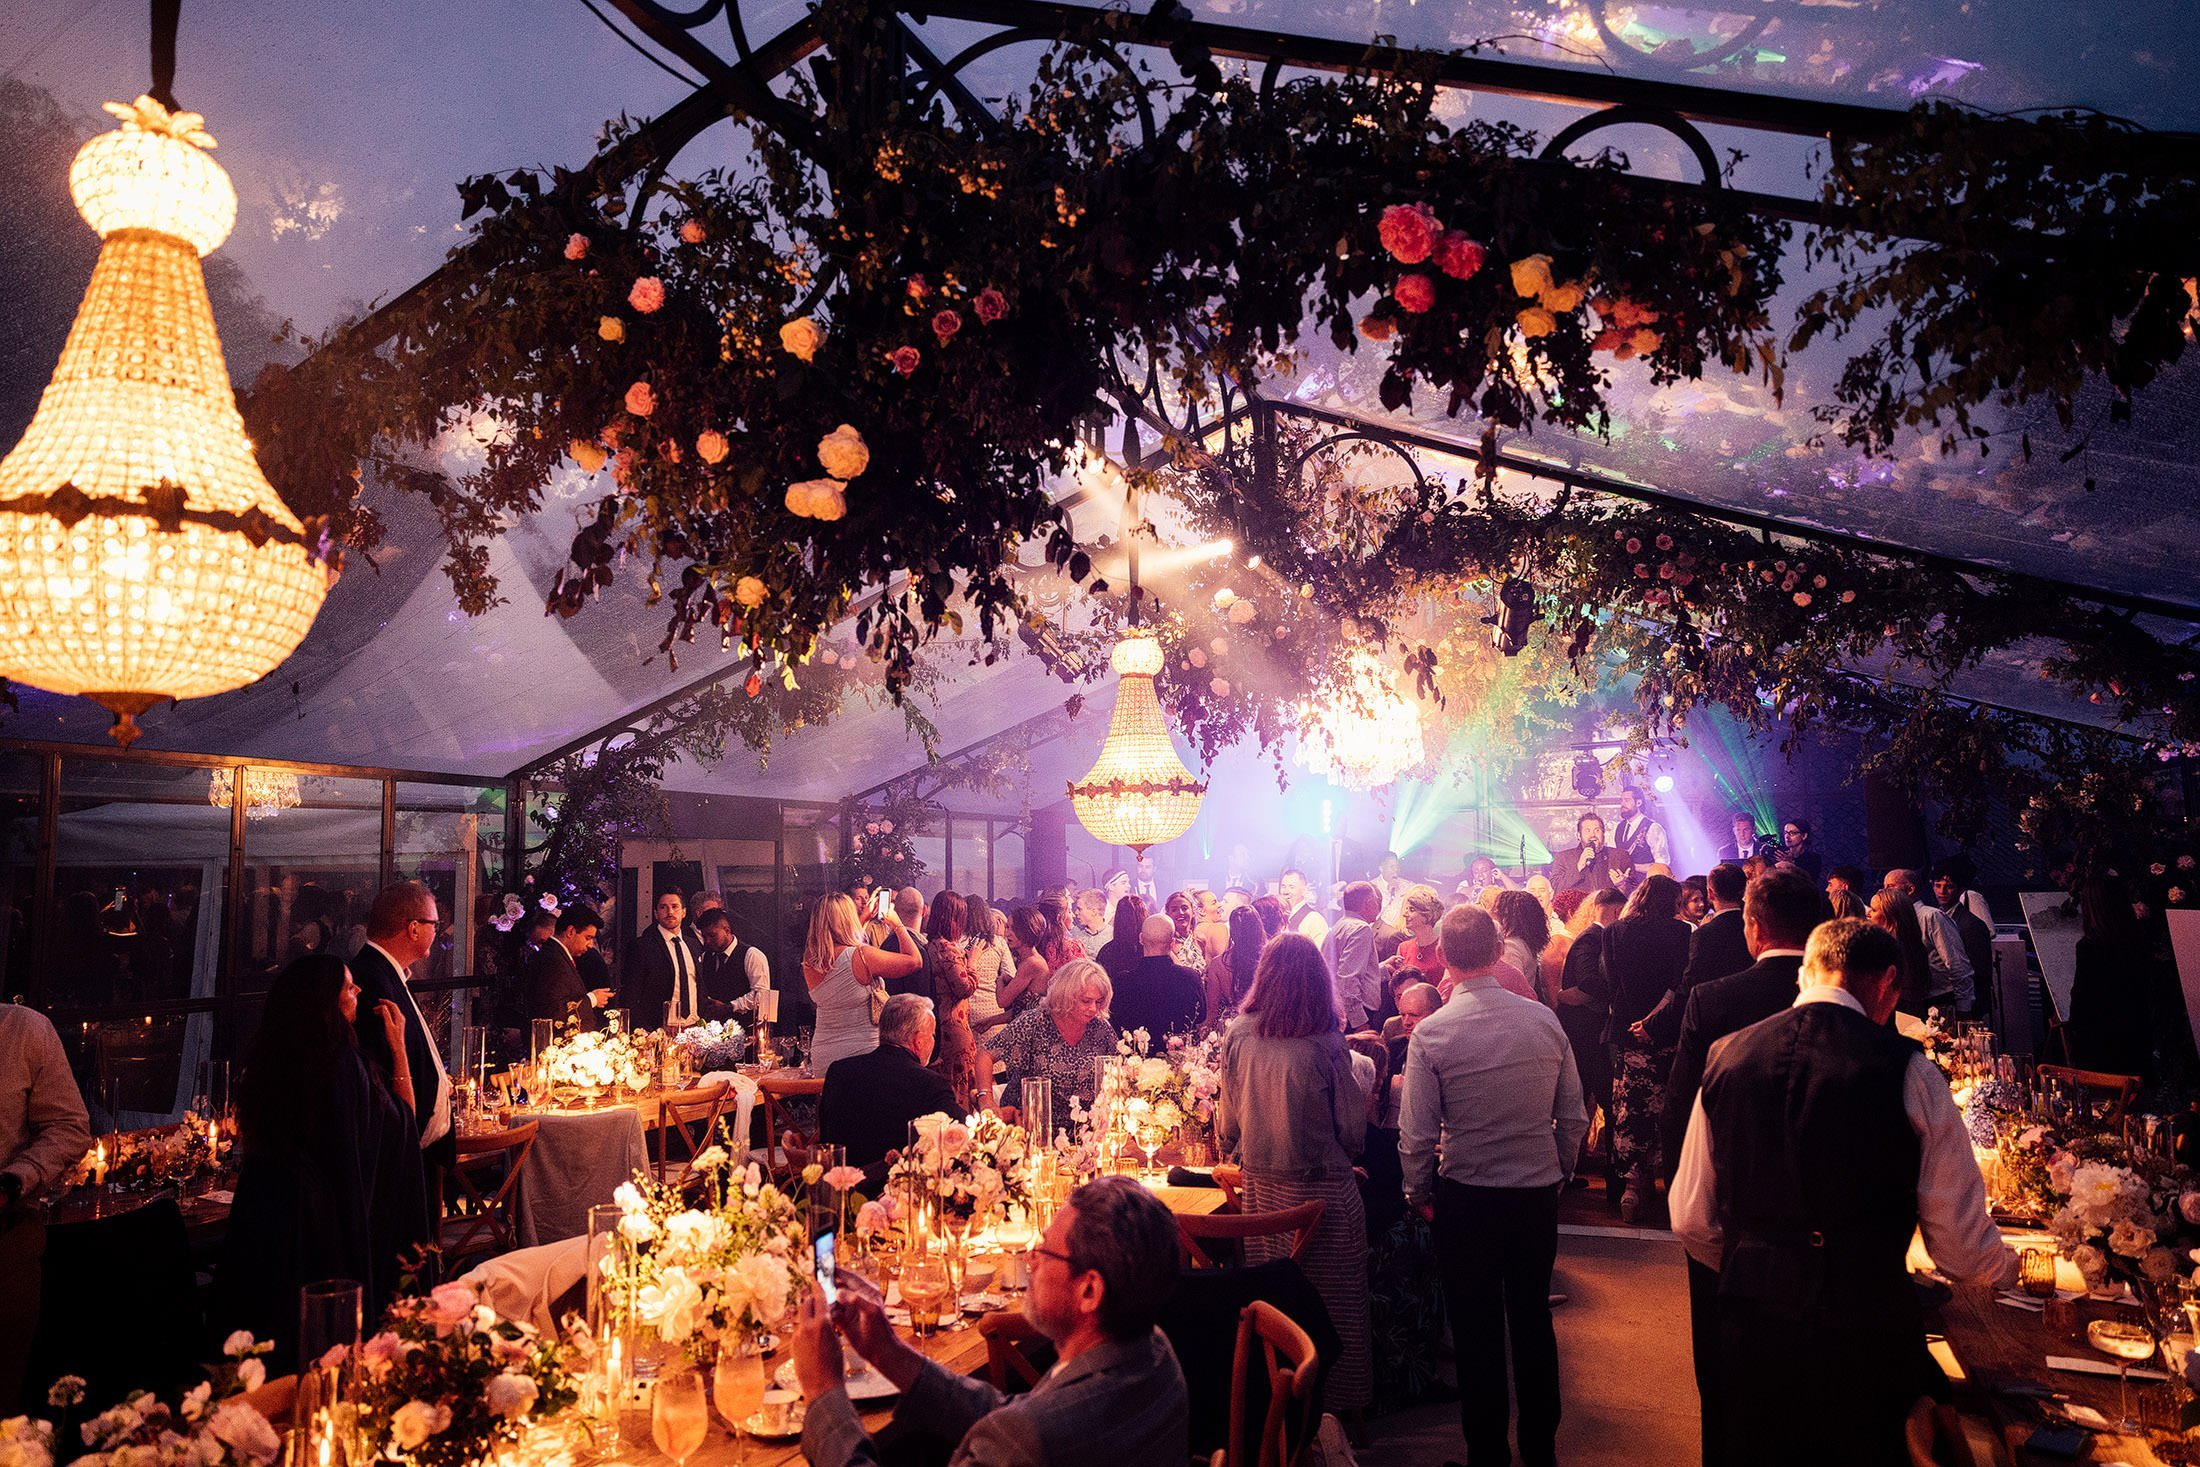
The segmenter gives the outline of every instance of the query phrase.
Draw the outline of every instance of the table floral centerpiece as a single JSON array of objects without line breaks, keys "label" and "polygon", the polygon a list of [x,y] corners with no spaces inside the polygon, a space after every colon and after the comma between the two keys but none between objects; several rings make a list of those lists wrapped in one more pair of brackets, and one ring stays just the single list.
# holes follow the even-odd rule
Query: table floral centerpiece
[{"label": "table floral centerpiece", "polygon": [[546,1047],[537,1059],[539,1083],[555,1098],[596,1100],[618,1087],[637,1094],[648,1088],[656,1070],[632,1034],[595,1031],[572,1034]]},{"label": "table floral centerpiece", "polygon": [[[262,1412],[245,1397],[267,1381],[263,1357],[272,1346],[238,1330],[225,1341],[224,1360],[210,1367],[205,1378],[171,1407],[150,1391],[134,1391],[118,1404],[85,1419],[78,1434],[87,1451],[73,1460],[89,1467],[269,1467],[282,1455],[282,1437]],[[55,1434],[53,1423],[21,1415],[0,1423],[0,1461],[15,1467],[53,1467]],[[83,1403],[85,1382],[79,1377],[63,1376],[49,1391],[46,1403],[66,1420]]]},{"label": "table floral centerpiece", "polygon": [[1008,1205],[1027,1205],[1030,1200],[1030,1141],[1025,1129],[990,1111],[959,1119],[936,1111],[914,1120],[915,1141],[894,1165],[892,1176],[918,1182],[940,1225],[954,1235],[990,1221]]},{"label": "table floral centerpiece", "polygon": [[680,1030],[674,1041],[689,1058],[698,1073],[733,1069],[744,1059],[747,1035],[742,1026],[730,1019],[696,1023]]},{"label": "table floral centerpiece", "polygon": [[64,1186],[110,1185],[134,1192],[210,1181],[226,1169],[233,1158],[235,1139],[233,1125],[194,1111],[187,1111],[181,1123],[100,1137],[64,1179]]},{"label": "table floral centerpiece", "polygon": [[528,1324],[500,1319],[468,1284],[454,1282],[439,1286],[426,1296],[394,1301],[381,1331],[361,1343],[353,1361],[351,1399],[359,1435],[379,1459],[419,1467],[472,1467],[507,1449],[524,1449],[529,1461],[542,1462],[547,1437],[564,1438],[560,1426],[579,1396],[559,1341],[540,1336]]}]

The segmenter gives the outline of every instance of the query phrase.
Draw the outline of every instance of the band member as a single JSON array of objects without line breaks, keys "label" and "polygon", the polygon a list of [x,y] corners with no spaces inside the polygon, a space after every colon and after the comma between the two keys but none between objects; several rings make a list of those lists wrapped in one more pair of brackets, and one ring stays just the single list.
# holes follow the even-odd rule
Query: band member
[{"label": "band member", "polygon": [[1634,864],[1625,851],[1608,844],[1603,818],[1592,811],[1583,813],[1577,820],[1576,827],[1579,845],[1556,854],[1546,870],[1554,891],[1577,889],[1591,891],[1605,887],[1624,888],[1632,883]]}]

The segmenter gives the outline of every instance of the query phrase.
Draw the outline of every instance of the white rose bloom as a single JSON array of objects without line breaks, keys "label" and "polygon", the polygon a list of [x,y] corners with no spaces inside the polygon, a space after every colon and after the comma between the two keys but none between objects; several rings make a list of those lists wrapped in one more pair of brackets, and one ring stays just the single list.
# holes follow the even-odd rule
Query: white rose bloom
[{"label": "white rose bloom", "polygon": [[527,1375],[507,1370],[492,1378],[487,1384],[484,1394],[485,1403],[492,1414],[503,1419],[513,1419],[525,1416],[532,1410],[539,1394],[536,1383]]},{"label": "white rose bloom", "polygon": [[271,1463],[281,1454],[282,1440],[263,1414],[241,1401],[233,1400],[216,1407],[210,1425],[210,1432],[238,1457],[261,1463]]},{"label": "white rose bloom", "polygon": [[430,1437],[446,1429],[451,1422],[451,1413],[448,1407],[412,1399],[393,1414],[391,1424],[393,1438],[400,1449],[410,1451],[420,1446]]}]

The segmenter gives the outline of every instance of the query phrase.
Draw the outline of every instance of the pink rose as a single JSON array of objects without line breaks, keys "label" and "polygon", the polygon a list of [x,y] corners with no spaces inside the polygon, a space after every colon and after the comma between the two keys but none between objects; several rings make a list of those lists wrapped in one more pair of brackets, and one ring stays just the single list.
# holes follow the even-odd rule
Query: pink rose
[{"label": "pink rose", "polygon": [[1641,540],[1636,537],[1630,537],[1625,543],[1625,548],[1628,554],[1632,555],[1640,553],[1642,546]]},{"label": "pink rose", "polygon": [[1007,312],[1007,302],[1002,292],[995,288],[987,287],[979,292],[972,302],[974,312],[981,321],[989,324],[1002,318]]},{"label": "pink rose", "polygon": [[1484,251],[1479,244],[1461,232],[1453,231],[1445,235],[1436,253],[1436,263],[1443,273],[1457,279],[1467,279],[1477,273],[1484,263]]},{"label": "pink rose", "polygon": [[652,276],[643,276],[635,281],[628,298],[629,305],[642,314],[653,313],[663,306],[665,298],[665,290],[660,278]]},{"label": "pink rose", "polygon": [[929,292],[929,286],[925,276],[921,274],[909,276],[905,285],[907,296],[913,301],[922,301]]},{"label": "pink rose", "polygon": [[1425,313],[1432,308],[1435,302],[1435,292],[1433,282],[1427,275],[1417,272],[1404,275],[1398,280],[1393,290],[1393,296],[1403,310],[1415,314]]},{"label": "pink rose", "polygon": [[822,1179],[825,1184],[837,1190],[845,1191],[860,1185],[864,1177],[863,1170],[852,1166],[842,1165],[830,1169],[825,1172]]},{"label": "pink rose", "polygon": [[921,354],[915,346],[903,345],[888,354],[888,360],[898,373],[905,376],[913,374],[921,360]]},{"label": "pink rose", "polygon": [[2200,1192],[2188,1192],[2180,1194],[2177,1203],[2179,1214],[2188,1225],[2200,1226]]},{"label": "pink rose", "polygon": [[857,1211],[856,1226],[859,1233],[872,1234],[884,1232],[889,1225],[891,1220],[886,1206],[877,1201],[870,1201],[863,1204]]},{"label": "pink rose", "polygon": [[628,411],[640,417],[646,417],[652,414],[656,405],[652,388],[647,381],[637,381],[629,387],[624,397],[624,405]]},{"label": "pink rose", "polygon": [[566,260],[577,261],[584,258],[588,252],[589,242],[585,236],[577,232],[569,235],[563,250]]},{"label": "pink rose", "polygon": [[441,1330],[465,1322],[470,1318],[478,1300],[473,1287],[460,1282],[452,1282],[437,1286],[431,1292],[422,1316]]},{"label": "pink rose", "polygon": [[883,834],[892,834],[895,828],[892,820],[882,820],[880,823],[880,829]]},{"label": "pink rose", "polygon": [[361,1365],[370,1375],[379,1376],[387,1373],[404,1355],[404,1344],[395,1334],[385,1331],[371,1337],[360,1346],[359,1359]]},{"label": "pink rose", "polygon": [[1674,547],[1671,535],[1660,533],[1654,541],[1658,549],[1662,551],[1670,550]]},{"label": "pink rose", "polygon": [[934,314],[931,321],[932,330],[943,347],[961,329],[962,321],[960,314],[952,309],[942,309]]},{"label": "pink rose", "polygon": [[1429,258],[1441,234],[1441,226],[1426,204],[1386,206],[1379,220],[1378,233],[1381,244],[1395,259],[1406,264],[1417,264]]}]

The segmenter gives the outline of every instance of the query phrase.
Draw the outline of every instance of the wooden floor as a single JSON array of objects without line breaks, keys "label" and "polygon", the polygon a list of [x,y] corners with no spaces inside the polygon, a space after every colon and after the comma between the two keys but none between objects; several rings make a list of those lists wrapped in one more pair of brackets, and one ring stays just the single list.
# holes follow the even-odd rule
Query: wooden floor
[{"label": "wooden floor", "polygon": [[[1554,1313],[1561,1361],[1563,1414],[1557,1454],[1566,1467],[1696,1467],[1700,1460],[1699,1428],[1688,1333],[1688,1308],[1682,1251],[1668,1232],[1605,1225],[1600,1191],[1592,1191],[1594,1208],[1569,1206],[1561,1230],[1554,1290],[1569,1297]],[[1403,1411],[1370,1423],[1372,1444],[1358,1455],[1362,1463],[1430,1467],[1465,1457],[1455,1403]]]}]

